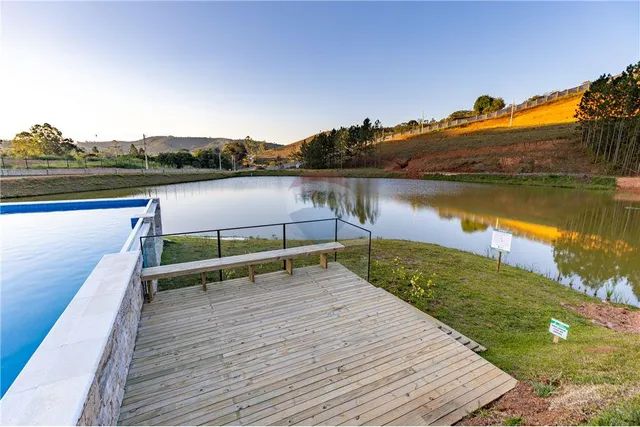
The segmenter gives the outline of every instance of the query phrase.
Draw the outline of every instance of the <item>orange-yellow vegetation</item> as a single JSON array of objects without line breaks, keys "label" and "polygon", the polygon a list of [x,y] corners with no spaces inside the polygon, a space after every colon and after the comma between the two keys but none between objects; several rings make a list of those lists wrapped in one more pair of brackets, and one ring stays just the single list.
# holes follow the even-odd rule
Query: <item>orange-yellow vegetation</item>
[{"label": "orange-yellow vegetation", "polygon": [[[548,125],[554,124],[571,123],[576,121],[574,116],[582,95],[583,94],[560,99],[554,102],[549,103],[518,112],[514,113],[512,127],[522,127]],[[473,123],[462,128],[466,132],[473,130],[487,129],[501,127],[508,127],[510,120],[509,116]]]},{"label": "orange-yellow vegetation", "polygon": [[[513,121],[510,127],[517,128],[572,123],[576,121],[574,116],[579,103],[582,97],[582,93],[576,95],[567,97],[535,107],[514,113]],[[460,134],[467,134],[474,131],[480,130],[500,128],[505,128],[510,126],[510,116],[507,116],[498,118],[486,120],[451,128],[446,130],[446,134],[452,136]],[[404,135],[393,140],[405,140],[413,137],[415,135]]]}]

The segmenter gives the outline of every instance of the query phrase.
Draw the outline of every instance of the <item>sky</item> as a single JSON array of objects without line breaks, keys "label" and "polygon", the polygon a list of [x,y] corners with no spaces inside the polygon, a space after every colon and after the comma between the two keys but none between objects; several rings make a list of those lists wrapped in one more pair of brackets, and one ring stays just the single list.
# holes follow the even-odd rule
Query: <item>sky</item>
[{"label": "sky", "polygon": [[398,2],[283,3],[257,2],[72,2],[38,3],[10,2],[0,0],[0,139],[9,139],[34,124],[48,121],[74,140],[136,140],[149,135],[199,136],[242,138],[246,137],[286,144],[326,129],[354,124],[368,117],[389,126],[422,116],[439,119],[456,110],[471,108],[476,97],[486,93],[518,103],[533,95],[575,86],[605,73],[616,74],[640,58],[640,2],[609,3],[507,2],[402,3]]}]

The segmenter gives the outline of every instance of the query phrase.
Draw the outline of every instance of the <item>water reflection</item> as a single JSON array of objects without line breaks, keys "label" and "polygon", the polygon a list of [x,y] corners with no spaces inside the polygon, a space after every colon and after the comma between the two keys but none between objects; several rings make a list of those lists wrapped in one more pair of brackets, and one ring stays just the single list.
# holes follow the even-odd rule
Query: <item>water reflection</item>
[{"label": "water reflection", "polygon": [[[558,270],[557,280],[582,286],[599,295],[608,288],[627,285],[632,287],[636,295],[640,294],[640,212],[629,208],[631,203],[617,200],[610,194],[602,192],[585,192],[570,190],[554,190],[533,188],[493,187],[484,188],[472,187],[450,193],[433,195],[403,194],[396,196],[415,208],[424,207],[435,208],[441,218],[459,217],[463,233],[470,233],[496,225],[517,235],[553,246],[553,258]],[[621,300],[625,300],[624,295],[618,295]]]},{"label": "water reflection", "polygon": [[375,224],[379,216],[378,189],[378,180],[358,180],[354,183],[345,178],[309,178],[301,177],[291,188],[299,186],[301,190],[299,196],[299,200],[304,203],[311,203],[314,208],[328,208],[335,216],[356,218],[360,224]]},{"label": "water reflection", "polygon": [[163,224],[166,232],[179,232],[340,216],[349,221],[359,223],[372,230],[374,236],[428,242],[485,255],[490,253],[491,232],[497,225],[514,233],[512,252],[504,258],[505,263],[522,266],[546,275],[578,290],[604,297],[609,289],[613,289],[619,300],[640,306],[640,201],[605,192],[512,186],[500,186],[412,180],[281,177],[248,177],[132,189],[63,195],[62,198],[98,197],[134,197],[142,195],[161,198],[163,210]]}]

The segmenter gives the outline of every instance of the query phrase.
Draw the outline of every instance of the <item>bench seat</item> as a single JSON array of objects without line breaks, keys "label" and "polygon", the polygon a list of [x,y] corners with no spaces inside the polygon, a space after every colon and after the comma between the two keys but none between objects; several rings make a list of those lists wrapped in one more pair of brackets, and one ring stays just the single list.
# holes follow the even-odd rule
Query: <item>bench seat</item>
[{"label": "bench seat", "polygon": [[250,268],[250,280],[254,281],[253,265],[286,260],[288,273],[292,274],[292,260],[305,255],[321,255],[321,265],[326,268],[327,264],[326,254],[345,250],[345,246],[337,242],[329,242],[320,244],[308,245],[276,250],[267,251],[195,261],[159,266],[143,268],[141,276],[142,281],[147,281],[193,274],[203,273],[225,269],[246,266]]}]

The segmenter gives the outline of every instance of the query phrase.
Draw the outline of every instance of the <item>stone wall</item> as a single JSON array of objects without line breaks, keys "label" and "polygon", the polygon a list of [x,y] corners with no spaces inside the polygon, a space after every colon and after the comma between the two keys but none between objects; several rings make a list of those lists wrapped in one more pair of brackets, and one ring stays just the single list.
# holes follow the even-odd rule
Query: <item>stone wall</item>
[{"label": "stone wall", "polygon": [[85,405],[77,425],[115,425],[118,419],[120,408],[124,394],[124,389],[130,363],[132,358],[143,301],[143,295],[140,274],[142,263],[142,258],[140,255],[128,286],[108,340],[97,369],[95,377],[90,387]]}]

